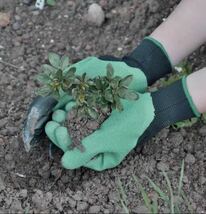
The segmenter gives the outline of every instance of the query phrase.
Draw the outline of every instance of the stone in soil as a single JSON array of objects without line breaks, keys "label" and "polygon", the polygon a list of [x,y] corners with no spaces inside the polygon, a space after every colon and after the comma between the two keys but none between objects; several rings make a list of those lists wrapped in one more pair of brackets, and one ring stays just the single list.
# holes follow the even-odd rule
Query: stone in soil
[{"label": "stone in soil", "polygon": [[87,19],[87,20],[95,25],[100,27],[103,23],[105,19],[105,16],[104,11],[103,11],[101,6],[95,3],[94,3],[90,5],[88,10]]}]

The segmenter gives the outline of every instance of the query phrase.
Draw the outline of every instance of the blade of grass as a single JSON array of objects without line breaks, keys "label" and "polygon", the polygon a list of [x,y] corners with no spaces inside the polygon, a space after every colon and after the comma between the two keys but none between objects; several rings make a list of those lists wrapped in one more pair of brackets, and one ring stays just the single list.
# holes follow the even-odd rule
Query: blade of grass
[{"label": "blade of grass", "polygon": [[128,214],[129,214],[129,210],[125,204],[122,199],[120,201],[125,213]]},{"label": "blade of grass", "polygon": [[157,214],[158,212],[158,203],[157,199],[158,199],[157,195],[155,194],[154,198],[152,200],[152,213]]},{"label": "blade of grass", "polygon": [[180,195],[183,184],[184,168],[184,160],[183,160],[181,165],[181,169],[179,182],[178,189],[178,198]]},{"label": "blade of grass", "polygon": [[146,176],[146,177],[151,185],[154,189],[159,195],[162,200],[167,202],[168,204],[169,202],[169,198],[160,188],[160,187],[155,184],[150,178]]},{"label": "blade of grass", "polygon": [[174,207],[175,213],[177,214],[181,214],[178,204],[175,204]]},{"label": "blade of grass", "polygon": [[126,195],[121,181],[119,177],[118,179],[117,182],[118,180],[118,185],[120,193],[121,198],[122,198],[126,205],[127,203],[127,196]]},{"label": "blade of grass", "polygon": [[170,193],[170,209],[172,210],[170,210],[172,214],[174,214],[174,198],[173,191],[171,185],[171,183],[165,171],[162,171],[163,174],[166,180]]},{"label": "blade of grass", "polygon": [[129,209],[128,209],[126,204],[127,204],[126,194],[125,194],[122,183],[119,177],[117,181],[118,183],[118,191],[119,199],[123,208],[125,213],[128,214],[129,214]]},{"label": "blade of grass", "polygon": [[192,214],[194,213],[194,211],[191,205],[191,204],[188,199],[183,190],[182,189],[181,194],[183,198],[183,199],[187,205],[189,212]]},{"label": "blade of grass", "polygon": [[150,213],[152,212],[151,201],[148,196],[146,192],[141,184],[135,175],[132,175],[135,182],[140,189],[142,196],[146,206]]}]

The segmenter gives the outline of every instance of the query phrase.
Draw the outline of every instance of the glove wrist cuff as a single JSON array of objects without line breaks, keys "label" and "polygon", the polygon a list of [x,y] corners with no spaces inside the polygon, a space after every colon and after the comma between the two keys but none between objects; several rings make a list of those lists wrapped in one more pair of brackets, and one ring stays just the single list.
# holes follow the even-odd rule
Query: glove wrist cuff
[{"label": "glove wrist cuff", "polygon": [[144,73],[147,79],[148,85],[152,85],[154,82],[167,74],[172,72],[172,65],[171,63],[168,55],[162,44],[158,42],[158,41],[151,37],[145,37],[145,38],[138,47],[131,52],[132,53],[124,57],[123,56],[123,61],[124,61],[129,65],[133,67],[137,67],[141,69]]},{"label": "glove wrist cuff", "polygon": [[184,78],[177,81],[168,86],[151,93],[151,95],[155,111],[155,117],[154,119],[150,125],[141,137],[139,142],[142,142],[148,139],[149,139],[157,133],[162,129],[169,126],[181,121],[193,118],[194,117],[199,117],[200,115],[196,108],[188,91],[186,83],[186,79],[184,76]]},{"label": "glove wrist cuff", "polygon": [[193,112],[196,117],[200,117],[201,114],[199,113],[193,101],[192,97],[191,97],[187,87],[186,78],[186,77],[185,75],[182,79],[182,83],[184,92],[187,98],[189,104]]}]

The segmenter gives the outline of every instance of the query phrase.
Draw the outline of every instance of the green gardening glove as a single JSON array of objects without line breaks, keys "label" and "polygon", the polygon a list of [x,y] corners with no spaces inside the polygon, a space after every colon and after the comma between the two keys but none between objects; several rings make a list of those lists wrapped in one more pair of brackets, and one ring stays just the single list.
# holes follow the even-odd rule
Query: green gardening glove
[{"label": "green gardening glove", "polygon": [[129,101],[123,100],[124,111],[120,112],[113,110],[108,119],[106,119],[99,129],[90,135],[83,139],[82,143],[86,151],[82,152],[76,148],[70,151],[68,146],[72,143],[67,128],[63,126],[67,113],[74,104],[72,101],[67,104],[64,110],[56,110],[53,114],[52,121],[48,122],[45,129],[47,135],[54,144],[64,151],[64,154],[62,158],[62,165],[68,169],[74,169],[82,166],[91,168],[99,171],[117,166],[125,157],[137,144],[138,139],[149,125],[154,117],[154,109],[152,103],[152,99],[149,93],[139,94],[140,97],[138,101]]},{"label": "green gardening glove", "polygon": [[[52,121],[48,122],[45,129],[48,136],[55,145],[62,149],[66,153],[62,159],[64,167],[72,169],[82,166],[92,158],[94,154],[98,154],[105,148],[107,151],[114,150],[114,155],[111,156],[113,163],[106,162],[104,166],[95,169],[97,170],[101,170],[118,165],[122,160],[137,143],[137,139],[142,133],[144,129],[148,126],[152,119],[153,111],[152,104],[146,105],[152,101],[148,94],[143,96],[138,102],[134,101],[123,101],[124,111],[122,112],[113,111],[110,117],[103,123],[101,128],[94,133],[83,140],[86,151],[86,152],[82,154],[82,158],[78,158],[73,161],[68,160],[64,157],[72,157],[74,156],[66,154],[67,152],[71,152],[71,154],[80,153],[76,148],[73,151],[68,151],[68,146],[72,143],[68,132],[66,128],[62,126],[68,112],[74,104],[70,96],[63,97],[54,109],[55,110],[52,117]],[[144,91],[147,86],[146,79],[143,73],[139,70],[137,68],[129,67],[126,63],[117,61],[111,61],[101,60],[95,57],[90,57],[73,65],[76,69],[76,73],[80,75],[86,72],[89,77],[93,77],[102,75],[106,75],[106,67],[108,63],[111,63],[114,69],[116,75],[123,77],[127,75],[133,75],[133,80],[129,87],[131,89],[135,91]],[[137,115],[140,108],[145,110],[149,108],[151,113]],[[97,146],[98,150],[92,152],[91,148],[92,144],[101,141],[98,145],[102,147]],[[127,131],[128,127],[136,127],[135,132],[132,128],[132,133]],[[138,127],[138,125],[144,117],[144,126]],[[106,146],[105,142],[109,145],[114,147],[113,149]],[[125,119],[130,120],[129,124],[125,123]],[[140,121],[136,121],[136,115]],[[143,101],[147,99],[147,103]],[[140,132],[136,132],[137,128]],[[127,144],[123,143],[125,142],[130,142]],[[142,100],[142,106],[140,105],[141,101]],[[118,143],[116,146],[114,142]],[[85,157],[87,160],[85,163]],[[147,118],[145,118],[145,114]]]},{"label": "green gardening glove", "polygon": [[[81,74],[85,72],[89,75],[94,76],[104,75],[106,71],[105,66],[109,63],[111,63],[115,71],[116,75],[122,76],[133,75],[134,80],[130,87],[132,89],[142,93],[146,90],[147,86],[152,85],[155,81],[164,76],[172,71],[171,63],[163,46],[157,41],[153,38],[147,36],[131,53],[121,58],[117,58],[113,56],[90,57],[74,65],[76,67],[78,67],[77,74]],[[55,101],[52,96],[46,97],[36,97],[31,104],[25,122],[23,133],[23,137],[26,149],[29,150],[32,144],[38,141],[38,139],[43,131],[46,122],[50,120],[50,111],[55,110],[63,108],[71,99],[68,95],[64,95],[61,99],[57,106]],[[33,114],[34,110],[38,112],[38,116]],[[35,118],[35,122],[33,122],[33,118]]]},{"label": "green gardening glove", "polygon": [[48,122],[45,129],[48,136],[56,145],[64,151],[64,154],[62,158],[62,165],[68,169],[73,169],[81,167],[87,167],[99,171],[117,166],[136,145],[143,142],[158,133],[161,129],[180,121],[200,116],[200,114],[197,110],[189,93],[187,88],[186,77],[168,86],[157,91],[150,93],[139,94],[139,100],[135,101],[123,101],[124,111],[120,113],[114,110],[109,117],[101,126],[98,130],[93,133],[82,140],[82,143],[85,148],[85,152],[81,153],[78,149],[68,150],[68,146],[72,143],[68,132],[62,125],[66,117],[66,112],[70,110],[74,103],[70,102],[66,105],[66,111],[60,110],[55,111],[53,115],[53,121]]}]

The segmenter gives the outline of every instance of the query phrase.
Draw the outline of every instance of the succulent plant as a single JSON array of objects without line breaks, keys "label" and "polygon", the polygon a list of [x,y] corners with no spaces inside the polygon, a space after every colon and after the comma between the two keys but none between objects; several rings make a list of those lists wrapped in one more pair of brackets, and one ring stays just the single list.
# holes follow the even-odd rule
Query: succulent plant
[{"label": "succulent plant", "polygon": [[69,58],[65,56],[61,57],[54,53],[49,53],[49,61],[51,65],[46,64],[42,66],[43,73],[39,75],[37,79],[45,85],[39,89],[38,94],[43,96],[52,95],[57,99],[66,93],[71,96],[72,96],[76,103],[77,113],[83,116],[88,116],[97,120],[99,112],[107,113],[110,109],[117,109],[118,111],[122,111],[123,107],[121,99],[134,100],[138,99],[138,94],[130,90],[129,86],[133,78],[131,74],[123,78],[119,76],[114,76],[114,70],[111,64],[109,63],[106,68],[106,76],[98,76],[94,78],[88,78],[86,73],[79,75],[75,74],[76,68],[72,67],[69,61]]}]

